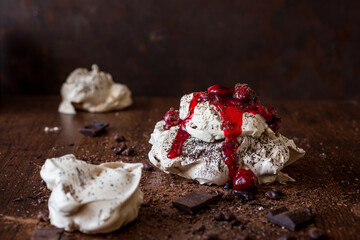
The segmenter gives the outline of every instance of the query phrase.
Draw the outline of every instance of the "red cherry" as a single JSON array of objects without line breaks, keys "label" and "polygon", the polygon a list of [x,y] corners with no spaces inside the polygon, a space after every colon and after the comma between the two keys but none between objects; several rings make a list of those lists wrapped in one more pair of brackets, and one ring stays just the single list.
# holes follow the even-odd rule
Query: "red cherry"
[{"label": "red cherry", "polygon": [[164,115],[163,119],[165,122],[165,124],[164,129],[168,130],[169,129],[173,126],[175,126],[179,125],[182,121],[179,117],[179,111],[177,110],[171,109]]},{"label": "red cherry", "polygon": [[254,191],[257,189],[258,185],[258,180],[256,176],[251,170],[239,169],[233,180],[233,189],[239,191]]},{"label": "red cherry", "polygon": [[207,89],[208,93],[210,93],[220,96],[225,96],[232,95],[233,93],[233,89],[231,88],[227,88],[217,84],[212,86]]},{"label": "red cherry", "polygon": [[259,103],[259,99],[254,90],[250,88],[250,86],[246,84],[236,84],[234,90],[234,98],[243,102],[247,102],[250,104],[252,104]]}]

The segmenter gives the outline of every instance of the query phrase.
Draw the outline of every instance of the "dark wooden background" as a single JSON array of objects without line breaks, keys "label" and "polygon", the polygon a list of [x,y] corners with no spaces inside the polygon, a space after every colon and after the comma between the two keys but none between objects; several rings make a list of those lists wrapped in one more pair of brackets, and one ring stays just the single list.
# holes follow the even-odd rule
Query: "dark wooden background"
[{"label": "dark wooden background", "polygon": [[186,0],[182,1],[164,0],[125,0],[121,1],[77,0],[0,0],[0,94],[58,94],[61,84],[75,67],[90,67],[93,62],[99,64],[100,68],[111,73],[116,81],[127,84],[136,96],[170,96],[177,97],[188,92],[205,89],[209,85],[216,83],[231,86],[237,82],[246,82],[255,88],[262,98],[283,99],[351,99],[359,97],[360,81],[360,0],[339,1],[335,0],[267,1],[260,0],[238,1]]}]

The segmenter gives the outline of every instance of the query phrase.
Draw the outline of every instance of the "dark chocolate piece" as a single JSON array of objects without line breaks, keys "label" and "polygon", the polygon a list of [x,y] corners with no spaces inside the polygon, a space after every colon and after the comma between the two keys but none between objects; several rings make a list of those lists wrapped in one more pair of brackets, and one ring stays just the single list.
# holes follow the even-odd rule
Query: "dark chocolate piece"
[{"label": "dark chocolate piece", "polygon": [[102,133],[109,125],[109,123],[108,122],[94,121],[93,120],[92,124],[88,125],[81,129],[80,130],[80,131],[83,135],[93,137],[98,135]]},{"label": "dark chocolate piece", "polygon": [[299,209],[292,211],[288,211],[286,207],[283,207],[278,209],[270,211],[267,215],[267,219],[271,222],[278,225],[282,226],[290,230],[294,231],[298,229],[313,219],[313,216],[310,209],[307,208]]},{"label": "dark chocolate piece", "polygon": [[212,202],[213,202],[221,198],[221,194],[213,193],[212,194],[205,192],[201,192],[195,191],[191,193],[181,197],[176,200],[172,202],[174,207],[183,212],[190,214],[192,214],[201,208],[206,206]]},{"label": "dark chocolate piece", "polygon": [[231,194],[232,193],[235,196],[239,197],[246,201],[249,201],[254,199],[254,194],[251,192],[246,191],[232,190]]},{"label": "dark chocolate piece", "polygon": [[32,240],[59,240],[63,232],[63,229],[50,227],[46,227],[44,228],[36,228],[34,233],[32,237]]},{"label": "dark chocolate piece", "polygon": [[121,143],[118,147],[113,148],[113,150],[116,155],[120,155],[126,148],[127,147],[125,143]]}]

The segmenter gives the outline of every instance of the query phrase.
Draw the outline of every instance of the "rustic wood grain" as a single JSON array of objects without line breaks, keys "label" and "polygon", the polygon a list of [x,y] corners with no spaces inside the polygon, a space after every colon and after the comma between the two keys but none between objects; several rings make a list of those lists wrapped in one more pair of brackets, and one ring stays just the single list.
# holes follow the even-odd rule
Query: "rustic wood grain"
[{"label": "rustic wood grain", "polygon": [[[275,239],[282,234],[290,233],[285,229],[272,225],[264,218],[269,209],[286,205],[290,209],[301,207],[311,207],[315,215],[315,222],[307,227],[294,233],[299,239],[307,239],[307,229],[313,226],[323,229],[331,239],[359,239],[360,231],[360,163],[359,159],[360,145],[360,102],[334,102],[328,101],[316,102],[282,101],[265,104],[277,108],[283,119],[281,133],[294,139],[298,145],[308,151],[303,159],[286,168],[285,172],[295,178],[297,182],[285,185],[274,184],[269,186],[261,186],[254,201],[243,203],[239,200],[219,202],[193,216],[184,215],[171,206],[171,202],[180,196],[195,189],[206,190],[212,189],[223,190],[219,187],[203,186],[177,176],[164,174],[158,170],[152,171],[143,171],[141,188],[144,193],[144,204],[136,221],[111,234],[90,236],[76,232],[72,233],[63,232],[60,239],[106,239],[110,238],[133,239],[201,239],[202,234],[217,232],[221,239],[234,238],[247,235],[254,239]],[[45,159],[71,153],[89,162],[98,163],[107,161],[148,162],[147,155],[150,148],[149,137],[155,124],[171,106],[177,107],[180,99],[168,98],[136,98],[133,106],[123,111],[98,114],[81,112],[73,116],[58,114],[57,107],[60,99],[56,97],[14,97],[3,99],[0,106],[0,239],[29,239],[33,236],[35,229],[50,227],[49,223],[40,221],[37,217],[38,213],[47,207],[46,201],[49,193],[41,182],[39,171]],[[95,120],[110,121],[110,126],[105,134],[94,138],[82,136],[78,129]],[[136,155],[131,157],[116,156],[110,148],[118,144],[112,137],[117,134],[124,135],[128,145],[136,146]],[[242,225],[231,227],[227,222],[217,222],[213,220],[213,214],[218,211],[233,211],[242,221]],[[269,200],[264,197],[264,192],[275,185],[285,193],[279,201]],[[44,126],[52,127],[57,126],[62,127],[59,132],[44,133]]]}]

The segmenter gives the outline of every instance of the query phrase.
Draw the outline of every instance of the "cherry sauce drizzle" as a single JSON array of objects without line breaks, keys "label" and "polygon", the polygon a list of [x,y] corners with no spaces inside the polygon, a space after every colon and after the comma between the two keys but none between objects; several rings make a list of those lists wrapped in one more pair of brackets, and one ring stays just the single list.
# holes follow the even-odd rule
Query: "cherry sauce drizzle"
[{"label": "cherry sauce drizzle", "polygon": [[259,114],[264,117],[265,120],[271,129],[275,132],[277,132],[280,126],[281,121],[273,109],[268,109],[262,105],[255,94],[255,92],[246,85],[246,89],[240,89],[241,94],[245,91],[250,92],[248,95],[239,97],[238,88],[226,88],[219,85],[214,85],[205,92],[194,92],[189,108],[188,116],[183,120],[179,119],[176,125],[180,125],[180,127],[175,138],[167,157],[171,159],[175,158],[181,155],[182,148],[185,141],[189,138],[190,134],[186,130],[185,124],[193,118],[194,110],[198,103],[207,101],[214,106],[220,114],[225,138],[221,148],[222,156],[229,170],[228,184],[232,185],[233,180],[239,168],[238,162],[238,158],[236,151],[239,145],[237,138],[242,134],[242,124],[244,111],[254,114]]}]

